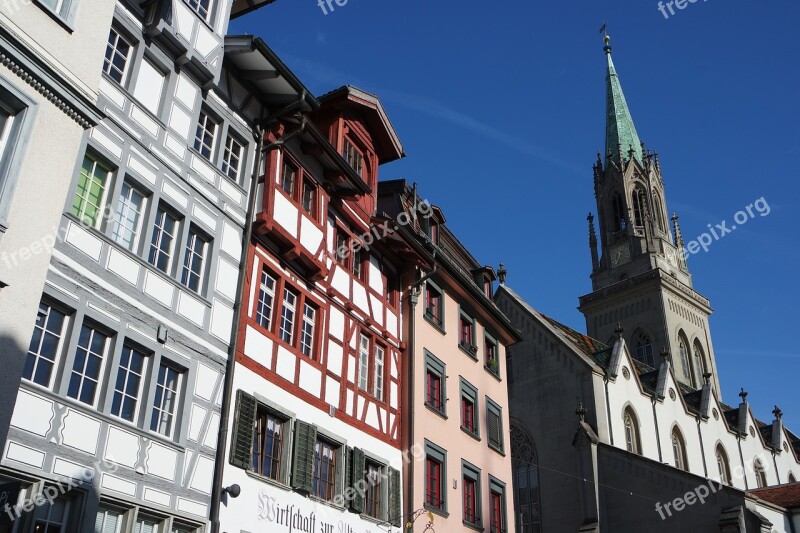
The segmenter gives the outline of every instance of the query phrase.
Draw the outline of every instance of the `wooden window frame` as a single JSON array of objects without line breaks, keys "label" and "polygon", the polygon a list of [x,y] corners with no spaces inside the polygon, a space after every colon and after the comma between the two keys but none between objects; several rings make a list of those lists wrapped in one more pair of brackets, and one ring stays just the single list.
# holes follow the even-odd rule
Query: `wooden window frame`
[{"label": "wooden window frame", "polygon": [[[448,503],[447,494],[447,451],[431,442],[426,439],[424,443],[425,457],[424,484],[424,508],[440,515],[447,516],[447,507]],[[434,472],[437,479],[431,479]]]},{"label": "wooden window frame", "polygon": [[[291,282],[287,281],[285,277],[280,275],[265,261],[259,260],[253,281],[257,286],[253,294],[250,312],[250,318],[260,331],[266,334],[275,341],[292,350],[299,356],[319,362],[320,358],[321,332],[322,316],[325,309],[311,297],[309,293]],[[270,322],[269,327],[265,327],[259,320],[259,305],[261,294],[261,280],[264,273],[270,276],[275,282]],[[284,340],[280,333],[284,307],[284,297],[286,288],[295,296],[294,317],[291,343]],[[306,304],[314,309],[315,313],[311,354],[306,354],[303,350],[303,325],[305,321],[304,312]]]},{"label": "wooden window frame", "polygon": [[[275,181],[276,188],[286,197],[303,213],[317,224],[321,224],[321,214],[322,210],[320,205],[321,201],[320,188],[318,182],[308,170],[291,154],[286,149],[281,152],[281,159],[280,170]],[[284,188],[284,175],[286,167],[293,169],[294,175],[291,193]],[[310,212],[304,207],[304,195],[307,188],[313,189],[313,198]]]},{"label": "wooden window frame", "polygon": [[[424,317],[432,324],[442,331],[444,327],[445,311],[444,307],[445,293],[441,288],[430,280],[425,283],[425,304],[423,309]],[[436,309],[436,306],[432,303],[438,300],[438,313],[429,311],[431,308]]]},{"label": "wooden window frame", "polygon": [[[460,376],[460,421],[462,430],[474,438],[480,440],[479,408],[478,401],[479,396],[477,388]],[[471,414],[471,422],[468,416]]]},{"label": "wooden window frame", "polygon": [[[462,522],[466,526],[483,530],[482,519],[482,502],[481,479],[481,470],[474,465],[462,459],[461,464],[462,491]],[[471,492],[468,490],[472,488]]]},{"label": "wooden window frame", "polygon": [[[447,418],[446,385],[446,367],[445,363],[426,350],[424,351],[426,380],[424,403],[426,407],[442,417]],[[429,402],[428,393],[428,375],[429,373],[438,377],[440,385],[440,405],[438,408]]]}]

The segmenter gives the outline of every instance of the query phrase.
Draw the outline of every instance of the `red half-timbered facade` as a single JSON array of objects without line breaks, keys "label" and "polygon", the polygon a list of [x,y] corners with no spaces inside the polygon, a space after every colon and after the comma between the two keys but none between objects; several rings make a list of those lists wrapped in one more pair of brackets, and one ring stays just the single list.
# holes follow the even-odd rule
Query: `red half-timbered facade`
[{"label": "red half-timbered facade", "polygon": [[[378,167],[405,155],[377,97],[346,86],[320,98],[321,106],[307,117],[275,124],[265,133],[264,170],[259,182],[253,236],[247,259],[235,376],[236,405],[231,430],[230,454],[225,483],[237,482],[250,505],[280,505],[286,500],[302,511],[361,530],[363,523],[400,524],[401,416],[401,279],[405,271],[422,261],[392,233],[390,223],[375,216]],[[275,514],[242,521],[255,528]],[[346,491],[365,479],[363,494]]]}]

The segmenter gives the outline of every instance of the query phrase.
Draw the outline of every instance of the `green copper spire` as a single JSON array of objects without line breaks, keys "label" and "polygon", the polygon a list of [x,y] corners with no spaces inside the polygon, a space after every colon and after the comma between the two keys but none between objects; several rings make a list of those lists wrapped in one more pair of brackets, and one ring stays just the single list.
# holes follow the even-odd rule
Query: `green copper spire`
[{"label": "green copper spire", "polygon": [[630,147],[634,149],[634,156],[641,163],[643,159],[640,139],[637,133],[611,57],[610,37],[606,35],[604,49],[607,56],[607,107],[606,140],[606,154],[610,154],[613,159],[619,158],[620,144],[622,149],[622,154],[627,160]]}]

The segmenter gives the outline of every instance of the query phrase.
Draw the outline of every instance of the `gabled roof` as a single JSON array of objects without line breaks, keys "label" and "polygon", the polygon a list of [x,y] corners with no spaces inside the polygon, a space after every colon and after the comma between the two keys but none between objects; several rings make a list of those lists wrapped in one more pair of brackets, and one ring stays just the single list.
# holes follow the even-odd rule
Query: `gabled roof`
[{"label": "gabled roof", "polygon": [[402,145],[378,97],[350,85],[346,85],[322,95],[319,100],[324,108],[345,109],[354,109],[363,114],[365,119],[365,125],[374,139],[374,145],[380,164],[390,162],[405,157]]}]

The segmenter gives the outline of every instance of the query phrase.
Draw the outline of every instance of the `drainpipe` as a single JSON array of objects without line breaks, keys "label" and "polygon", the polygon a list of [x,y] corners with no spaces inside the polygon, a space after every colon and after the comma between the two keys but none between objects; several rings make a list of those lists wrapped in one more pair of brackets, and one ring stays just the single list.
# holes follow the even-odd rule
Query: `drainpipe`
[{"label": "drainpipe", "polygon": [[224,471],[229,420],[233,390],[236,353],[239,336],[239,324],[241,320],[244,284],[250,244],[252,236],[253,219],[256,211],[259,174],[263,154],[283,145],[291,138],[305,131],[307,118],[303,116],[300,127],[296,130],[283,136],[274,142],[264,146],[264,133],[261,125],[257,125],[254,132],[258,143],[251,179],[249,201],[242,241],[242,248],[237,283],[236,300],[234,304],[231,337],[228,351],[216,451],[215,456],[215,464],[211,496],[209,520],[211,525],[211,533],[220,533],[220,522],[219,517],[222,494],[222,479]]},{"label": "drainpipe", "polygon": [[[430,272],[409,286],[409,304],[410,302],[408,344],[407,355],[409,363],[409,381],[408,385],[409,395],[409,405],[410,411],[408,440],[407,445],[410,450],[414,445],[414,422],[415,390],[414,386],[415,380],[415,353],[414,349],[415,335],[415,309],[419,297],[415,290],[436,273],[438,265],[435,261],[436,251],[434,248],[433,255],[433,267]],[[405,498],[405,507],[407,511],[404,514],[401,527],[405,530],[406,516],[414,511],[414,468],[416,460],[412,457],[409,463],[409,480],[407,480],[407,488]]]},{"label": "drainpipe", "polygon": [[604,371],[604,382],[605,396],[607,415],[608,425],[608,429],[610,444],[613,447],[614,443],[611,413],[609,395],[609,387],[608,389],[609,379],[610,379],[607,367]]},{"label": "drainpipe", "polygon": [[657,445],[659,457],[659,462],[663,463],[662,449],[661,444],[660,437],[660,433],[658,425],[657,413],[656,408],[656,396],[654,395],[651,399],[652,408],[654,420],[656,436]]},{"label": "drainpipe", "polygon": [[741,435],[737,435],[737,442],[740,459],[741,464],[742,468],[744,484],[745,486],[745,490],[749,490],[747,479],[747,471],[745,467],[741,445]]},{"label": "drainpipe", "polygon": [[697,422],[697,426],[700,443],[701,456],[702,458],[705,476],[708,479],[708,473],[706,460],[705,455],[705,451],[701,429],[701,416],[696,417]]}]

